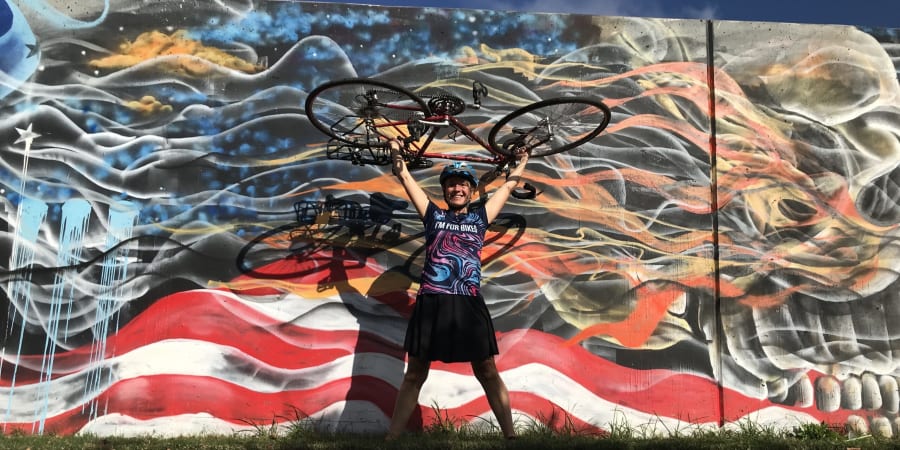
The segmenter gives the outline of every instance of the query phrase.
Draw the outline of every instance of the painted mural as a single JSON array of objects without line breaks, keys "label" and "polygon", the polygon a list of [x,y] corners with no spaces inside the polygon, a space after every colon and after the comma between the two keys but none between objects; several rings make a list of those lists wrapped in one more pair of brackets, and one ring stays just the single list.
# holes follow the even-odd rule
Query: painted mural
[{"label": "painted mural", "polygon": [[[329,138],[311,125],[303,106],[309,91],[327,81],[364,76],[407,88],[420,95],[442,91],[470,104],[459,117],[480,135],[515,108],[550,97],[581,96],[602,100],[614,114],[601,136],[571,151],[531,160],[526,174],[539,193],[534,199],[513,199],[489,231],[484,257],[485,291],[502,350],[497,361],[511,392],[514,414],[521,424],[536,421],[601,433],[615,423],[665,430],[727,426],[745,421],[783,426],[819,421],[892,435],[898,433],[899,373],[892,356],[900,326],[898,302],[900,117],[897,30],[837,26],[652,19],[286,2],[83,2],[78,12],[36,0],[0,1],[0,292],[4,305],[0,392],[3,432],[120,435],[226,432],[309,417],[328,430],[377,433],[386,429],[405,364],[401,341],[418,281],[424,242],[418,218],[387,167],[329,158]],[[438,412],[478,424],[493,420],[486,399],[466,364],[434,364],[411,427],[428,426]],[[446,153],[484,152],[466,137],[447,133],[434,142]],[[427,191],[437,194],[438,162],[414,172]],[[481,109],[471,107],[474,82],[488,90]]]}]

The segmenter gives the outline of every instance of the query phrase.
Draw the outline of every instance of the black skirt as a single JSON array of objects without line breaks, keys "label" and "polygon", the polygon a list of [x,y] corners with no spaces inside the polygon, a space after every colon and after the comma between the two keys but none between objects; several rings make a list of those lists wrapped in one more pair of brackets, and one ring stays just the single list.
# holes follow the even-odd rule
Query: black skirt
[{"label": "black skirt", "polygon": [[446,294],[418,294],[405,336],[404,348],[410,356],[426,361],[463,362],[483,361],[499,353],[493,323],[483,297]]}]

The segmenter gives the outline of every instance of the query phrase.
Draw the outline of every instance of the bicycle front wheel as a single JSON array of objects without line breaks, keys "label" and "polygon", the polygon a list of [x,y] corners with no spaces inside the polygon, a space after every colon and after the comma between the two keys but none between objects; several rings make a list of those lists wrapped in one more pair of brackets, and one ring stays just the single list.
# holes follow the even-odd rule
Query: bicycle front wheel
[{"label": "bicycle front wheel", "polygon": [[505,156],[512,156],[517,150],[525,148],[533,156],[538,157],[550,155],[569,150],[593,139],[605,129],[611,118],[610,109],[600,101],[581,97],[561,97],[540,101],[516,110],[499,120],[489,133],[488,141],[494,151]]},{"label": "bicycle front wheel", "polygon": [[332,138],[359,148],[374,147],[385,147],[390,139],[395,137],[403,138],[408,135],[407,123],[417,114],[428,114],[427,104],[420,98],[404,88],[376,80],[359,78],[327,82],[313,89],[308,95],[305,105],[305,111],[308,118],[315,127]]}]

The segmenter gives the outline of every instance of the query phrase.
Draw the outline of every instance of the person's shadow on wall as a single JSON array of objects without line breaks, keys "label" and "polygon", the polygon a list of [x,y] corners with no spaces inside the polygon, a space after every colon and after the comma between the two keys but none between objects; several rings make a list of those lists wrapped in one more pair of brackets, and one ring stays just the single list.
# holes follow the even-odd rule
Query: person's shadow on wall
[{"label": "person's shadow on wall", "polygon": [[[402,344],[411,303],[410,289],[415,276],[409,270],[416,253],[401,263],[386,267],[362,293],[358,287],[364,283],[354,281],[352,271],[359,270],[380,259],[384,267],[384,261],[397,261],[389,259],[386,251],[394,246],[419,239],[421,235],[403,236],[401,224],[394,222],[395,211],[407,209],[408,202],[392,200],[380,193],[371,195],[365,222],[348,224],[347,231],[330,242],[331,258],[320,281],[319,290],[334,289],[349,313],[354,317],[358,325],[358,331],[352,351],[349,383],[343,408],[333,429],[344,432],[386,432],[389,419],[393,412],[395,398],[405,370],[405,352]],[[421,428],[421,412],[417,411],[412,426]]]},{"label": "person's shadow on wall", "polygon": [[[405,353],[403,346],[406,324],[411,308],[410,288],[414,279],[407,263],[388,268],[373,281],[365,293],[358,291],[349,281],[336,286],[339,294],[347,309],[355,318],[358,324],[357,339],[353,348],[350,384],[346,393],[344,407],[339,419],[338,430],[352,432],[386,432],[388,423],[380,420],[381,415],[388,421],[393,412],[396,395],[405,371]],[[330,267],[330,278],[347,280],[347,270],[355,261],[366,260],[368,256],[348,247],[343,249],[333,248],[334,259]],[[421,411],[415,411],[411,425],[416,428],[421,428]]]}]

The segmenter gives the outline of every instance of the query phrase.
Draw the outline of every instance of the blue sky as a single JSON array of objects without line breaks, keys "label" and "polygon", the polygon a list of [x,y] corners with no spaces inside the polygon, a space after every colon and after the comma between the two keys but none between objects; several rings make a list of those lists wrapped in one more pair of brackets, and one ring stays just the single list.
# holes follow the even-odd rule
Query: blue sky
[{"label": "blue sky", "polygon": [[863,26],[881,26],[891,28],[900,28],[900,0],[683,0],[381,0],[357,1],[342,2],[373,4],[391,6],[428,6],[439,7],[574,13],[601,15],[712,19],[827,24],[841,24]]}]

